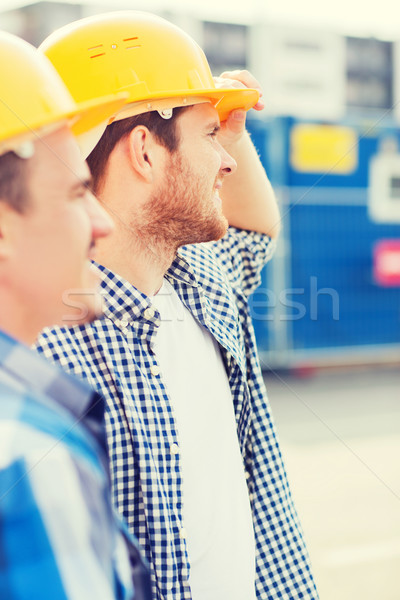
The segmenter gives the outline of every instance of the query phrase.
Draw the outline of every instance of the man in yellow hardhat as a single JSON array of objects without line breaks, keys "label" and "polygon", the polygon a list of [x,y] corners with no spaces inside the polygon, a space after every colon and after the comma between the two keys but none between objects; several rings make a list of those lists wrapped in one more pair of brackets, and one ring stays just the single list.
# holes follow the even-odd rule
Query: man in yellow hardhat
[{"label": "man in yellow hardhat", "polygon": [[[0,31],[0,557],[0,597],[5,600],[86,600],[92,597],[107,600],[150,599],[146,594],[146,570],[134,541],[112,514],[105,438],[103,426],[103,400],[82,382],[57,369],[28,348],[44,326],[63,322],[84,324],[99,315],[98,276],[94,275],[89,259],[95,257],[95,243],[113,230],[111,220],[89,191],[90,174],[69,127],[73,127],[82,133],[97,125],[121,106],[124,94],[82,103],[75,102],[49,60],[25,41]],[[139,582],[134,593],[129,555],[135,564],[134,582]]]},{"label": "man in yellow hardhat", "polygon": [[115,233],[99,244],[98,259],[105,302],[105,318],[83,327],[61,328],[43,333],[38,346],[45,355],[88,380],[105,396],[114,503],[142,544],[152,568],[154,597],[158,600],[194,600],[317,599],[306,550],[284,470],[257,355],[256,345],[247,300],[260,281],[260,271],[272,254],[279,229],[279,214],[271,187],[245,128],[246,111],[252,107],[262,108],[257,81],[246,71],[226,73],[215,83],[203,52],[187,34],[167,21],[148,13],[128,11],[96,16],[70,24],[51,35],[41,47],[59,71],[75,99],[88,99],[122,90],[129,94],[126,105],[90,139],[82,140],[94,180],[94,190],[115,222]]}]

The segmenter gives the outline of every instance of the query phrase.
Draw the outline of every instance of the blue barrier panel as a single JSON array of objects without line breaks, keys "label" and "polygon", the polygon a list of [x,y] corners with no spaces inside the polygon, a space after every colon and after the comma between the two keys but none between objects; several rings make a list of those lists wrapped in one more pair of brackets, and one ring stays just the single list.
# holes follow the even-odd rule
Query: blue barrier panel
[{"label": "blue barrier panel", "polygon": [[[389,120],[372,123],[361,119],[337,124],[337,128],[327,129],[327,136],[324,141],[325,124],[306,124],[305,128],[297,127],[301,122],[291,118],[249,121],[249,128],[271,181],[281,202],[281,212],[283,216],[282,250],[263,273],[262,284],[251,300],[252,313],[259,347],[262,353],[286,352],[288,356],[308,350],[373,347],[379,350],[388,345],[400,344],[400,287],[384,287],[376,283],[373,276],[373,256],[375,243],[382,240],[400,239],[400,224],[373,222],[368,211],[368,190],[371,158],[381,150],[384,140],[391,139],[400,146],[400,132]],[[324,170],[324,161],[335,157],[335,149],[325,145],[330,139],[337,140],[337,148],[341,148],[340,143],[347,143],[348,151],[343,152],[343,160],[333,161],[334,168]],[[293,141],[300,130],[301,143],[306,140],[305,146],[293,150]],[[265,289],[270,289],[275,302],[266,302]],[[319,135],[321,139],[321,155],[313,154],[312,143],[318,150]],[[312,142],[310,151],[307,145],[309,138]],[[313,160],[317,168],[312,169]]]}]

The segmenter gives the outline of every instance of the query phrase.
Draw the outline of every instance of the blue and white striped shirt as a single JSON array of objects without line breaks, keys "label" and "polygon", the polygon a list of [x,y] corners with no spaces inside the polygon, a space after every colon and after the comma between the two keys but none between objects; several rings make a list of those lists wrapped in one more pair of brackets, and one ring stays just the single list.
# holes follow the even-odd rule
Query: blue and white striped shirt
[{"label": "blue and white striped shirt", "polygon": [[[185,540],[182,513],[182,482],[177,428],[170,400],[154,351],[154,342],[160,317],[149,299],[124,279],[100,266],[106,310],[104,318],[86,326],[44,332],[40,340],[39,350],[68,370],[85,378],[107,399],[106,419],[114,503],[139,540],[151,565],[154,585],[154,595],[157,600],[190,600],[191,594],[188,579],[190,563]],[[210,332],[220,347],[230,386],[236,419],[238,438],[246,472],[256,540],[256,590],[258,600],[314,600],[318,598],[301,529],[292,500],[281,456],[257,354],[255,338],[248,307],[248,298],[260,282],[260,271],[272,253],[274,245],[266,235],[231,228],[220,242],[197,244],[181,248],[165,276],[196,320]]]},{"label": "blue and white striped shirt", "polygon": [[107,600],[127,600],[144,597],[134,594],[129,554],[138,555],[138,550],[111,508],[108,467],[104,428],[104,401],[97,393],[90,391],[86,384],[60,371],[26,347],[0,332],[0,598],[7,600],[85,600],[92,598]]}]

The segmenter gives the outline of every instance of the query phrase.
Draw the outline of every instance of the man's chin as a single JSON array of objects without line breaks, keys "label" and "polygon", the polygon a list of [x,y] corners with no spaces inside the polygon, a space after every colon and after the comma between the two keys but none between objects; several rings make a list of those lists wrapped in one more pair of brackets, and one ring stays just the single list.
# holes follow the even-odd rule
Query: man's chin
[{"label": "man's chin", "polygon": [[216,236],[215,234],[214,240],[217,241],[223,238],[227,232],[229,225],[228,221],[225,216],[221,214],[221,216],[219,222],[220,228],[219,226],[219,231],[216,231]]},{"label": "man's chin", "polygon": [[208,235],[205,234],[203,239],[199,241],[207,242],[212,241],[217,241],[223,238],[227,232],[229,226],[228,221],[224,215],[221,212],[213,221],[210,225],[209,229],[207,233]]},{"label": "man's chin", "polygon": [[214,197],[214,202],[218,209],[222,212],[222,201],[220,197],[218,192],[216,191],[215,190]]}]

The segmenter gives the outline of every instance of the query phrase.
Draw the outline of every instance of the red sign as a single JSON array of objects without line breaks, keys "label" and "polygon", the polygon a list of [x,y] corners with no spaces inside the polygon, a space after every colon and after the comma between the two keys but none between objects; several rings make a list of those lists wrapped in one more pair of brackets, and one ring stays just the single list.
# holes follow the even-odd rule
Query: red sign
[{"label": "red sign", "polygon": [[375,283],[379,285],[387,287],[392,286],[400,286],[400,240],[382,240],[375,244],[373,252],[373,274]]}]

